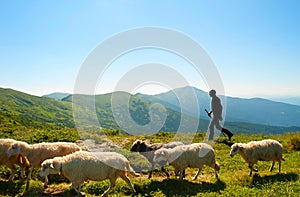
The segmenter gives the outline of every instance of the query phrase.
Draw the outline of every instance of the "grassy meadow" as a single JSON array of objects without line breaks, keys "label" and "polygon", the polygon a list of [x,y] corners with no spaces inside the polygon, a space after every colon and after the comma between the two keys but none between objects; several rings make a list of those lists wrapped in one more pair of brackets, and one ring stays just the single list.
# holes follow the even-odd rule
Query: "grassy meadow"
[{"label": "grassy meadow", "polygon": [[[137,192],[136,196],[158,196],[162,197],[167,196],[300,196],[300,132],[296,133],[287,133],[283,135],[251,135],[243,134],[235,135],[230,143],[224,137],[220,137],[213,146],[216,152],[216,158],[220,165],[219,180],[215,178],[213,169],[205,166],[197,180],[192,180],[198,169],[187,169],[185,178],[182,182],[175,176],[172,166],[165,167],[171,175],[169,179],[159,170],[154,171],[151,181],[148,178],[148,174],[142,170],[139,177],[129,177]],[[20,173],[17,174],[13,182],[8,182],[7,180],[10,173],[6,167],[0,166],[0,196],[72,196],[76,195],[75,191],[70,187],[71,184],[65,179],[58,175],[50,175],[50,185],[46,188],[43,187],[43,182],[38,175],[39,169],[34,172],[28,191],[25,191],[25,181],[19,177]],[[275,164],[273,172],[268,172],[272,162],[259,162],[256,166],[259,172],[254,172],[251,178],[248,176],[249,170],[247,165],[238,154],[231,158],[229,155],[231,145],[235,142],[247,142],[253,140],[269,139],[268,138],[276,139],[284,145],[284,157],[286,161],[282,161],[281,173],[278,173],[278,163]],[[129,154],[129,150],[133,142],[137,139],[148,139],[152,142],[167,142],[173,140],[174,134],[172,133],[162,132],[147,136],[128,136],[119,132],[111,132],[110,135],[106,135],[114,144],[118,144],[120,148],[114,148],[113,151],[119,152],[125,155],[129,160],[132,166],[138,171],[140,165],[145,167],[151,166],[143,157],[138,154]],[[100,196],[109,186],[109,181],[103,181],[99,182],[89,181],[82,184],[82,190],[86,196]],[[122,179],[118,179],[114,190],[109,196],[131,196],[131,192],[129,188]],[[180,134],[180,139],[184,140],[193,137],[193,142],[202,142],[204,138],[204,133],[199,133],[194,136],[188,136],[191,134]],[[51,137],[58,136],[50,132],[50,136],[42,138],[52,142]]]}]

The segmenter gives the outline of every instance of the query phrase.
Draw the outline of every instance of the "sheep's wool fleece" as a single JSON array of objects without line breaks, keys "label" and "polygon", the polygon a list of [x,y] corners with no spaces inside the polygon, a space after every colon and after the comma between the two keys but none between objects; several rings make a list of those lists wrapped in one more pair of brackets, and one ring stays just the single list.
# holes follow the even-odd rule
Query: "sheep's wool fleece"
[{"label": "sheep's wool fleece", "polygon": [[188,145],[184,145],[177,147],[173,149],[166,149],[168,153],[167,152],[168,162],[170,163],[177,169],[184,169],[187,167],[198,168],[204,166],[202,165],[206,165],[214,167],[215,165],[215,156],[213,148],[209,145],[204,143],[193,143],[195,144]]},{"label": "sheep's wool fleece", "polygon": [[58,156],[62,156],[81,150],[81,148],[77,145],[73,143],[65,142],[42,143],[41,143],[30,145],[24,142],[18,142],[17,145],[19,146],[21,150],[21,154],[27,155],[26,156],[32,165],[33,166],[40,166],[41,164],[44,160]]},{"label": "sheep's wool fleece", "polygon": [[247,144],[241,144],[244,149],[241,151],[239,151],[239,154],[244,158],[246,162],[266,161],[275,160],[280,161],[282,157],[282,145],[278,142],[274,140],[264,140],[260,141],[254,141],[250,142]]},{"label": "sheep's wool fleece", "polygon": [[81,181],[89,179],[94,180],[103,180],[109,177],[118,170],[124,171],[128,163],[128,161],[124,156],[117,153],[107,152],[99,152],[95,153],[83,151],[79,151],[63,157],[56,157],[53,159],[53,163],[60,163],[62,166],[62,171],[65,176],[72,181],[77,181],[81,182]]}]

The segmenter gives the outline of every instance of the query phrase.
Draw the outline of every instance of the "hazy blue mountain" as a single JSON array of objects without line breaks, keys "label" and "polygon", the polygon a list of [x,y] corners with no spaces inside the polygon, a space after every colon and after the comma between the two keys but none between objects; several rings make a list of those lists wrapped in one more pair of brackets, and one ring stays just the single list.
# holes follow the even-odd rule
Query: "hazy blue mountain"
[{"label": "hazy blue mountain", "polygon": [[[151,102],[156,102],[161,104],[166,107],[176,111],[184,113],[195,117],[200,114],[201,119],[205,119],[209,120],[204,110],[206,109],[210,110],[210,98],[207,93],[203,91],[193,87],[187,86],[188,87],[179,88],[163,93],[151,96],[147,95],[140,95],[142,94],[136,95],[142,98]],[[195,111],[195,104],[198,104],[198,108],[200,113],[194,114],[196,113],[191,113]],[[182,110],[181,106],[183,105],[187,109],[183,110]],[[196,99],[196,103],[191,101],[195,101],[193,100]]]},{"label": "hazy blue mountain", "polygon": [[300,97],[286,97],[284,98],[270,98],[270,100],[280,102],[286,103],[294,105],[299,105],[300,107]]},{"label": "hazy blue mountain", "polygon": [[61,100],[66,97],[70,95],[71,94],[67,93],[56,92],[54,93],[48,94],[43,96],[43,97],[47,97],[52,98],[57,100]]},{"label": "hazy blue mountain", "polygon": [[227,100],[227,114],[226,119],[229,121],[234,121],[254,123],[277,126],[300,126],[300,106],[283,103],[279,102],[275,102],[270,100],[258,98],[247,99],[233,98],[229,97]]},{"label": "hazy blue mountain", "polygon": [[[231,97],[226,97],[227,110],[226,111],[226,121],[233,122],[246,122],[250,123],[278,126],[300,126],[300,106],[258,98],[245,99],[241,98]],[[194,92],[198,100],[198,107],[200,110],[200,119],[207,119],[204,109],[210,110],[210,98],[207,93],[203,91],[193,87],[183,87],[165,93],[159,94],[152,96],[139,94],[138,96],[142,98],[151,102],[157,102],[169,108],[179,112],[182,110],[178,97],[182,102],[188,102],[190,98],[194,98]],[[194,110],[196,105],[186,105],[187,109],[183,112],[195,117]]]}]

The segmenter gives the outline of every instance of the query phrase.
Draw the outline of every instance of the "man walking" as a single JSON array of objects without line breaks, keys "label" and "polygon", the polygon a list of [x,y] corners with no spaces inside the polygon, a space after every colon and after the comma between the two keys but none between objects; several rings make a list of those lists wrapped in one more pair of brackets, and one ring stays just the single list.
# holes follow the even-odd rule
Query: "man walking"
[{"label": "man walking", "polygon": [[216,91],[214,90],[210,90],[209,93],[210,97],[212,98],[211,103],[211,112],[208,112],[208,115],[210,118],[212,113],[213,115],[213,116],[210,122],[209,127],[209,132],[210,130],[209,136],[209,140],[213,140],[214,134],[214,127],[215,127],[219,130],[227,135],[230,141],[233,135],[230,131],[225,128],[222,128],[219,121],[221,121],[223,120],[222,115],[222,105],[220,100],[216,95]]}]

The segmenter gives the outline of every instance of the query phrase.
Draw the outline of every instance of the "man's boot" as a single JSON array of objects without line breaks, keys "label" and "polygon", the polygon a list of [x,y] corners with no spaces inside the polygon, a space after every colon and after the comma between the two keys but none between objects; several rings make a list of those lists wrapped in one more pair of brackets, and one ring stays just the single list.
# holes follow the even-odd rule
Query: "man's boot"
[{"label": "man's boot", "polygon": [[223,127],[222,132],[225,133],[228,137],[230,141],[231,139],[232,135],[233,137],[233,133],[231,133],[228,129],[224,128]]}]

